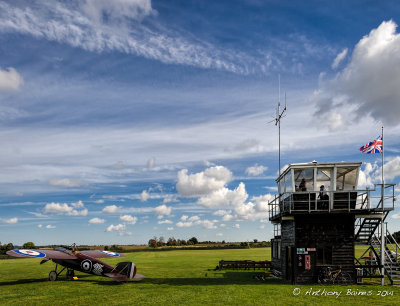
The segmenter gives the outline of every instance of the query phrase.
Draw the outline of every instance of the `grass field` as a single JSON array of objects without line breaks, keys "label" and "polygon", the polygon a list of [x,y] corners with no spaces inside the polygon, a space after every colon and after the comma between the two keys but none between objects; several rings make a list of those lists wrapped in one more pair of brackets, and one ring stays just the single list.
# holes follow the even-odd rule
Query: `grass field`
[{"label": "grass field", "polygon": [[[54,283],[47,280],[48,273],[55,266],[51,262],[41,265],[39,259],[16,259],[0,260],[0,305],[26,305],[30,304],[79,305],[105,304],[110,305],[136,304],[185,305],[222,305],[247,305],[251,304],[262,305],[271,304],[275,305],[306,304],[339,304],[362,305],[374,303],[395,305],[400,303],[400,286],[360,285],[348,286],[288,285],[277,278],[271,277],[265,282],[253,279],[259,272],[231,271],[213,271],[219,260],[237,260],[241,259],[264,260],[270,256],[270,250],[265,248],[252,249],[206,250],[180,250],[164,252],[142,252],[128,253],[123,261],[131,260],[138,266],[138,273],[148,276],[147,278],[122,284],[115,283],[112,279],[77,273],[78,280],[70,281],[62,277]],[[115,264],[122,259],[111,258],[104,260],[111,264]],[[339,297],[326,295],[341,292]],[[370,295],[356,295],[364,292]],[[349,291],[354,295],[346,295]]]}]

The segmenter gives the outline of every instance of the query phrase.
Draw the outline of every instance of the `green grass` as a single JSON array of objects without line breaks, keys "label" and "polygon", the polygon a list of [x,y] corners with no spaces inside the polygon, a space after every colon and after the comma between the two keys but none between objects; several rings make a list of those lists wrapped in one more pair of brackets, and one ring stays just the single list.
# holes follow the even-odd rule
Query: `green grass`
[{"label": "green grass", "polygon": [[[279,279],[272,277],[264,282],[256,280],[252,277],[261,272],[231,271],[213,271],[219,260],[237,260],[241,259],[264,260],[270,256],[270,250],[265,248],[251,249],[205,250],[180,250],[164,252],[143,252],[129,253],[123,260],[131,260],[138,266],[138,273],[148,276],[142,280],[136,280],[122,284],[115,283],[112,279],[77,273],[79,279],[75,281],[68,281],[63,277],[55,282],[47,281],[48,272],[55,266],[50,262],[39,266],[39,260],[31,259],[16,259],[0,260],[0,304],[26,305],[30,304],[81,305],[103,304],[112,305],[130,304],[191,305],[231,304],[236,305],[250,304],[263,305],[268,304],[277,305],[300,304],[356,304],[363,305],[367,303],[392,304],[398,303],[400,295],[400,287],[396,286],[362,285],[357,285],[345,287],[340,286],[294,285],[286,284]],[[345,296],[349,288],[353,292],[371,291],[371,296]],[[323,289],[327,292],[341,291],[339,298],[321,295]],[[393,292],[393,296],[377,296],[382,289]],[[312,288],[313,293],[321,288],[320,296],[312,296],[305,294]],[[111,258],[104,260],[111,264],[115,264],[122,259]],[[292,293],[295,288],[299,288],[300,294],[296,296]]]}]

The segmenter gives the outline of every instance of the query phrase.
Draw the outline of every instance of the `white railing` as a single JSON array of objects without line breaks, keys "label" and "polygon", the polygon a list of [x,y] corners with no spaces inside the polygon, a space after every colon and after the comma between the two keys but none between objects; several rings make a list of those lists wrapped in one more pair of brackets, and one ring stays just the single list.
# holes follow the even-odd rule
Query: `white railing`
[{"label": "white railing", "polygon": [[[360,211],[365,210],[384,211],[393,210],[395,198],[394,195],[394,184],[385,184],[383,189],[381,184],[375,184],[374,188],[363,190],[339,191],[324,191],[324,196],[320,196],[320,192],[316,191],[294,192],[284,193],[279,196],[277,195],[269,203],[270,219],[282,214],[291,214],[293,211],[298,212],[306,212],[325,211],[329,212],[336,211]],[[382,207],[382,189],[384,192],[384,204]]]}]

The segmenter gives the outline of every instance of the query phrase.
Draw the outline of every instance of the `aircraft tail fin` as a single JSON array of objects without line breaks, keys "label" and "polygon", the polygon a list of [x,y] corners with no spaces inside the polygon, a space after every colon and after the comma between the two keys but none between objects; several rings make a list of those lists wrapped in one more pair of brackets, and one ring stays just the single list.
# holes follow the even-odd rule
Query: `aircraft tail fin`
[{"label": "aircraft tail fin", "polygon": [[136,267],[134,263],[132,262],[121,262],[117,264],[115,269],[114,272],[120,274],[124,275],[129,279],[131,279],[135,277],[136,273]]}]

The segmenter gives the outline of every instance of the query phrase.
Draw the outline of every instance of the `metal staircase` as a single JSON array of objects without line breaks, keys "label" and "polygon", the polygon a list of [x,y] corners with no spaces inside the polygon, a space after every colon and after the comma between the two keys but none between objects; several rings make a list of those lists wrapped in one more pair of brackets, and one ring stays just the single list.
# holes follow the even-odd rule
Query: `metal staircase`
[{"label": "metal staircase", "polygon": [[[374,233],[375,233],[381,222],[381,214],[378,215],[380,216],[376,215],[377,216],[372,215],[367,218],[362,218],[357,221],[356,226],[355,242],[365,243],[369,244],[372,238]],[[385,211],[383,219],[384,221],[389,213],[389,211]]]},{"label": "metal staircase", "polygon": [[[388,230],[386,230],[384,247],[384,254],[383,254],[385,261],[384,267],[385,273],[388,277],[391,283],[391,284],[396,283],[400,283],[400,248],[397,242]],[[380,263],[381,255],[381,243],[380,234],[378,230],[378,234],[373,235],[370,241],[370,246],[376,257],[377,263]]]}]

